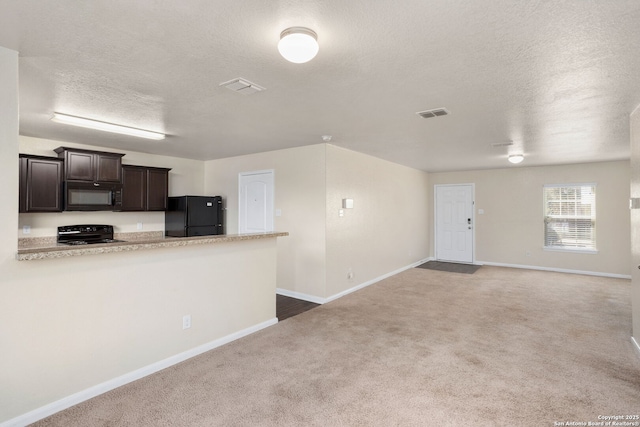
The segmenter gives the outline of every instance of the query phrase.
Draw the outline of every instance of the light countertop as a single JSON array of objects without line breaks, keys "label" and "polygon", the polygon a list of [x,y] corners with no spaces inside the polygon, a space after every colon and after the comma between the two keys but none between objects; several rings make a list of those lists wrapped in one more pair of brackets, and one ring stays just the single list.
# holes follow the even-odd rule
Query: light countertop
[{"label": "light countertop", "polygon": [[289,236],[287,232],[275,232],[248,234],[233,234],[187,237],[164,237],[160,231],[153,233],[116,233],[114,238],[125,241],[112,243],[84,245],[80,246],[58,245],[54,237],[19,239],[19,248],[15,258],[20,261],[44,259],[65,258],[75,256],[121,252],[170,247],[175,247],[208,244],[218,244],[232,242]]}]

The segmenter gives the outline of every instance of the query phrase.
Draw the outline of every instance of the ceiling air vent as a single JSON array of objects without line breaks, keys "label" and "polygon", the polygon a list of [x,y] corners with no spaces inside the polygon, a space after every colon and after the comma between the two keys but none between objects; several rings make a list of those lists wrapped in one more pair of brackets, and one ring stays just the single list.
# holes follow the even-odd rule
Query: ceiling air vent
[{"label": "ceiling air vent", "polygon": [[238,78],[222,83],[218,86],[223,86],[229,89],[243,94],[248,95],[265,90],[266,89],[243,78]]},{"label": "ceiling air vent", "polygon": [[424,111],[415,113],[423,118],[429,118],[448,115],[449,113],[448,109],[442,108],[438,108],[436,109],[426,110]]}]

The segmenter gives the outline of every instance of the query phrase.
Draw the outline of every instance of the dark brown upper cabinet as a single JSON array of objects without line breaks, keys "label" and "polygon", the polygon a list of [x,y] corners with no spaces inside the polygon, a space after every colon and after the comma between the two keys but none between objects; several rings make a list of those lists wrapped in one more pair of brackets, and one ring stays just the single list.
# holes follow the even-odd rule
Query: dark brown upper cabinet
[{"label": "dark brown upper cabinet", "polygon": [[162,168],[147,168],[147,211],[165,211],[168,207],[168,176],[170,169]]},{"label": "dark brown upper cabinet", "polygon": [[122,211],[163,211],[167,210],[168,196],[168,174],[171,169],[129,165],[122,165],[123,186],[122,193]]},{"label": "dark brown upper cabinet", "polygon": [[121,159],[124,154],[95,151],[64,147],[60,147],[54,150],[60,158],[64,159],[65,165],[65,180],[113,183],[122,183],[122,170]]},{"label": "dark brown upper cabinet", "polygon": [[62,212],[62,186],[64,165],[62,159],[47,157],[27,155],[20,154],[19,159],[19,212]]},{"label": "dark brown upper cabinet", "polygon": [[134,166],[122,165],[122,172],[123,185],[122,198],[122,211],[144,211],[146,207],[146,168],[139,166]]}]

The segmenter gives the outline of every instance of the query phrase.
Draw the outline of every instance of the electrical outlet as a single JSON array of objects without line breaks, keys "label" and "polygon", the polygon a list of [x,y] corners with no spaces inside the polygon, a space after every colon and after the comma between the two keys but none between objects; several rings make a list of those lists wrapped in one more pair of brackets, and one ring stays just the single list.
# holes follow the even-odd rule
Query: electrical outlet
[{"label": "electrical outlet", "polygon": [[187,329],[191,327],[191,315],[184,315],[182,321],[182,325],[183,329]]},{"label": "electrical outlet", "polygon": [[529,257],[530,255],[531,257],[531,252],[530,251],[526,251],[525,254],[525,256]]},{"label": "electrical outlet", "polygon": [[137,230],[143,230],[143,224],[142,222],[138,222],[137,225]]},{"label": "electrical outlet", "polygon": [[31,230],[31,227],[28,225],[24,225],[23,228],[23,234],[30,234]]}]

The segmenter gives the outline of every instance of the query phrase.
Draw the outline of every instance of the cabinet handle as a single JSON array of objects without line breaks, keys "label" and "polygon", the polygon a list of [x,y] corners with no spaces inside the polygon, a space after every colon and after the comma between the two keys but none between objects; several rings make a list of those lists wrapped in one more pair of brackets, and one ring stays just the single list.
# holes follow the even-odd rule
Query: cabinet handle
[{"label": "cabinet handle", "polygon": [[100,185],[99,183],[95,183],[94,181],[93,185],[97,187],[97,186],[101,186]]}]

